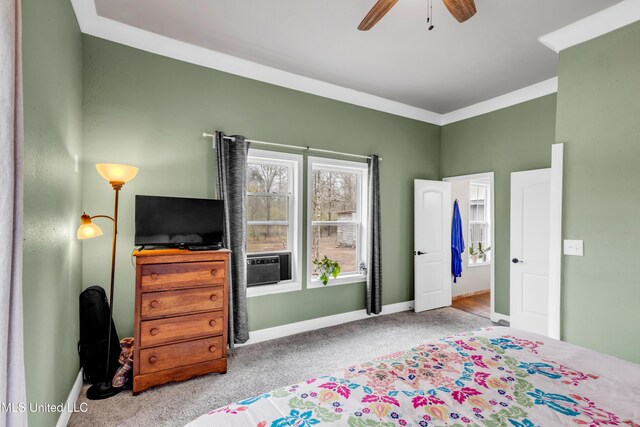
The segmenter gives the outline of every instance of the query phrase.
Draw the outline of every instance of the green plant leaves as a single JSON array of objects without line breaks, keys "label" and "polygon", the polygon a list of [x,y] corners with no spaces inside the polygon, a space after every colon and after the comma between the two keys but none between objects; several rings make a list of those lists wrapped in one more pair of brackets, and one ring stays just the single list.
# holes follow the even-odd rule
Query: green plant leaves
[{"label": "green plant leaves", "polygon": [[324,286],[328,285],[329,277],[337,278],[340,273],[341,269],[339,263],[331,259],[326,256],[321,260],[315,259],[312,261],[315,266],[315,270],[319,273],[319,277]]},{"label": "green plant leaves", "polygon": [[334,268],[332,272],[332,275],[334,279],[338,276],[341,270],[339,265],[336,261]]}]

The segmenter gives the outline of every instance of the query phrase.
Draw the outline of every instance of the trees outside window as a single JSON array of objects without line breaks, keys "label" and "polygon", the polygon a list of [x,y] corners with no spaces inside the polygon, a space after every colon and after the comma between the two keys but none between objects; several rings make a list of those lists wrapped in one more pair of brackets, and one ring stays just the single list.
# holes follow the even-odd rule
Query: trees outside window
[{"label": "trees outside window", "polygon": [[[339,161],[328,159],[310,158],[308,175],[309,183],[309,211],[310,243],[309,265],[313,265],[312,261],[326,256],[340,264],[342,276],[364,275],[364,258],[363,249],[366,245],[364,221],[366,221],[366,179],[367,171],[365,163]],[[311,271],[312,279],[317,279],[317,272]]]}]

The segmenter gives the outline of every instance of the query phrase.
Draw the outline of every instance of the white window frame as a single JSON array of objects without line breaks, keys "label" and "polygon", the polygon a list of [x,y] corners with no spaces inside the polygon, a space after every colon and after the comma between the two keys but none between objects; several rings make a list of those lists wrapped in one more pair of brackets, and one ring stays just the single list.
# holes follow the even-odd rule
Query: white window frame
[{"label": "white window frame", "polygon": [[313,195],[313,172],[316,167],[345,171],[358,174],[357,188],[360,196],[357,200],[357,210],[359,217],[355,222],[358,227],[358,241],[356,266],[366,262],[367,249],[368,193],[368,164],[366,163],[310,156],[307,160],[307,259],[306,289],[310,289],[366,282],[366,271],[339,275],[336,279],[331,278],[326,286],[318,279],[313,278],[312,248],[312,241],[313,225],[327,225],[353,223],[355,221],[313,221],[312,201]]},{"label": "white window frame", "polygon": [[[492,227],[491,220],[492,216],[490,211],[491,197],[491,187],[490,183],[480,182],[469,180],[468,197],[468,228],[467,232],[469,237],[469,248],[471,245],[471,228],[472,224],[486,224],[487,227],[486,234],[488,246],[492,247],[493,243],[490,239],[492,235]],[[484,221],[471,221],[471,186],[484,187],[486,188],[486,194],[484,206]],[[492,265],[493,255],[491,254],[488,261],[482,262],[478,261],[475,263],[471,263],[471,257],[467,249],[466,253],[467,259],[467,268],[474,268]]]},{"label": "white window frame", "polygon": [[[289,228],[288,233],[289,250],[272,251],[268,253],[291,252],[292,279],[274,284],[251,287],[247,287],[247,297],[251,297],[297,291],[302,290],[302,247],[303,185],[301,180],[303,176],[303,165],[304,159],[301,154],[295,154],[249,148],[248,163],[269,163],[287,166],[290,172],[289,183],[289,193],[290,199],[288,217]],[[278,221],[271,222],[276,226]]]}]

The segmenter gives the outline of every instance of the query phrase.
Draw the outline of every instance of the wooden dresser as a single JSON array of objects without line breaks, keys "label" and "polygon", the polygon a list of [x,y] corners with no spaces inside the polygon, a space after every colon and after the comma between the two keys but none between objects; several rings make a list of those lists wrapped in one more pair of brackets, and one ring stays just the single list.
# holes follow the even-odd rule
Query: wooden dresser
[{"label": "wooden dresser", "polygon": [[173,381],[181,381],[195,376],[214,372],[227,373],[228,279],[228,267],[230,252],[226,250],[212,251],[193,251],[174,249],[136,251],[136,281],[135,304],[133,390],[134,395],[150,387]]}]

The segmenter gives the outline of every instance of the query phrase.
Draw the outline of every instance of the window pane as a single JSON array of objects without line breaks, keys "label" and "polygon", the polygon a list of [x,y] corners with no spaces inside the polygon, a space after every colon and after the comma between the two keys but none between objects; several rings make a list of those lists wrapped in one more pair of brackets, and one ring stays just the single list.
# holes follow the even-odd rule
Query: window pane
[{"label": "window pane", "polygon": [[471,201],[469,202],[478,200],[478,187],[475,185],[470,185],[470,190],[469,199]]},{"label": "window pane", "polygon": [[248,225],[247,234],[248,245],[247,248],[249,253],[260,252],[265,252],[289,250],[288,243],[288,225]]},{"label": "window pane", "polygon": [[482,186],[478,186],[478,199],[481,200],[486,200],[487,187]]},{"label": "window pane", "polygon": [[470,238],[471,242],[485,242],[486,240],[486,224],[470,224],[470,234],[471,234]]},{"label": "window pane", "polygon": [[[469,215],[470,221],[472,222],[469,226],[469,246],[477,253],[475,262],[485,262],[490,260],[490,252],[486,252],[484,256],[478,252],[480,243],[485,251],[490,246],[488,242],[488,233],[489,227],[488,222],[488,198],[489,192],[488,187],[484,185],[470,184],[469,191],[470,191],[469,202],[470,202]],[[469,254],[469,261],[474,263],[474,257]],[[473,224],[473,222],[483,222]]]},{"label": "window pane", "polygon": [[[489,247],[488,240],[488,224],[484,223],[485,224],[470,224],[470,229],[469,244],[471,248],[473,248],[477,255],[478,262],[485,262],[490,260],[490,256],[491,252],[486,252],[484,259],[479,252],[479,246],[481,243],[484,251]],[[470,260],[472,257],[470,254]]]},{"label": "window pane", "polygon": [[248,163],[247,174],[248,192],[279,193],[289,193],[289,168],[281,165],[262,164]]},{"label": "window pane", "polygon": [[475,203],[470,205],[470,221],[485,221],[485,204]]},{"label": "window pane", "polygon": [[485,206],[482,204],[477,204],[472,207],[476,208],[471,212],[473,212],[472,221],[485,221]]},{"label": "window pane", "polygon": [[289,196],[274,196],[252,195],[248,195],[248,200],[247,211],[248,221],[288,221],[288,206]]},{"label": "window pane", "polygon": [[[326,226],[314,225],[313,228],[311,250],[311,260],[320,259],[326,256],[340,264],[341,270],[341,274],[358,272],[357,259],[357,246],[358,238],[356,225],[337,225]],[[313,274],[315,277],[316,273],[314,270]]]},{"label": "window pane", "polygon": [[349,172],[318,170],[314,170],[313,175],[313,184],[312,207],[312,221],[318,221],[353,220],[357,219],[357,174]]}]

